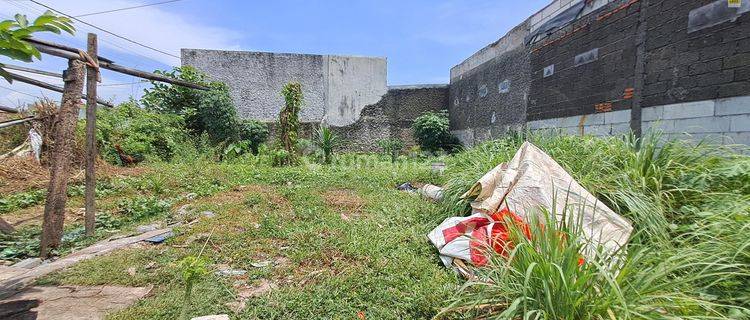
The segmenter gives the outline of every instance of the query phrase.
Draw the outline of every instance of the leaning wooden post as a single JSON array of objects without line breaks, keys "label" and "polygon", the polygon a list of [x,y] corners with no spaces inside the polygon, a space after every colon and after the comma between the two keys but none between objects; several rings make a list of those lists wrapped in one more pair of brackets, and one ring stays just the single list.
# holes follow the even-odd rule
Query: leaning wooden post
[{"label": "leaning wooden post", "polygon": [[95,163],[97,151],[96,146],[96,119],[97,97],[97,83],[99,80],[99,74],[97,54],[97,35],[89,32],[88,37],[88,52],[86,73],[87,77],[86,81],[87,95],[86,120],[86,150],[85,191],[85,232],[87,236],[93,236],[95,228],[95,189],[96,185],[95,174]]},{"label": "leaning wooden post", "polygon": [[50,177],[43,220],[40,248],[40,256],[44,259],[49,257],[51,249],[59,247],[62,237],[66,203],[67,199],[67,186],[70,174],[72,148],[75,137],[75,131],[80,105],[80,98],[82,94],[84,81],[84,63],[78,60],[69,60],[67,69],[64,74],[64,90],[60,108],[54,121],[53,139],[54,143],[52,147]]}]

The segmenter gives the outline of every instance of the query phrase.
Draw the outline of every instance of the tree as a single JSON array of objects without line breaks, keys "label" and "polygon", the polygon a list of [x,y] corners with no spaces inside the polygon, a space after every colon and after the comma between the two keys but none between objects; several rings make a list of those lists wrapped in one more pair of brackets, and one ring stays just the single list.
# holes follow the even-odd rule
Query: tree
[{"label": "tree", "polygon": [[[0,55],[8,57],[12,59],[27,62],[32,62],[34,58],[41,59],[41,53],[33,46],[24,40],[35,33],[46,32],[51,32],[59,34],[63,31],[72,35],[75,30],[70,19],[66,17],[59,17],[49,10],[30,23],[25,15],[15,14],[15,20],[5,20],[0,23]],[[0,76],[4,77],[8,82],[13,82],[9,73],[3,69],[3,64],[0,64]]]},{"label": "tree", "polygon": [[162,113],[178,114],[184,117],[187,128],[196,136],[206,132],[213,143],[234,142],[239,140],[241,132],[241,122],[238,116],[233,102],[229,94],[229,88],[221,82],[209,82],[205,74],[190,66],[177,67],[170,72],[157,70],[155,73],[182,80],[210,87],[210,91],[203,91],[165,83],[153,82],[153,89],[147,89],[142,99],[142,103],[147,109]]}]

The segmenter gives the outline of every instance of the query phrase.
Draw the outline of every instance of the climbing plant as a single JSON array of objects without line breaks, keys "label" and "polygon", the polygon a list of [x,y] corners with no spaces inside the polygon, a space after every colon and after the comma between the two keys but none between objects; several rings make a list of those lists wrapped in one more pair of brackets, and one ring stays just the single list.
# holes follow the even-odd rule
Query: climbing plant
[{"label": "climbing plant", "polygon": [[282,165],[292,165],[298,162],[297,142],[298,138],[299,122],[299,113],[303,104],[303,96],[301,84],[297,82],[288,82],[283,88],[281,92],[285,100],[285,104],[280,113],[279,118],[279,143],[281,148],[286,151],[288,156],[282,161]]}]

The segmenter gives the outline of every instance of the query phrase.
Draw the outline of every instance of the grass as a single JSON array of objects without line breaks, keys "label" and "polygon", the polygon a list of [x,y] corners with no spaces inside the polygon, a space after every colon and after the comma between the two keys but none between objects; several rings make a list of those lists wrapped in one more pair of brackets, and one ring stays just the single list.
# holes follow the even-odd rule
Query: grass
[{"label": "grass", "polygon": [[[627,138],[560,137],[543,135],[517,135],[493,141],[445,158],[448,170],[441,176],[429,170],[432,159],[400,160],[393,164],[386,155],[339,154],[329,166],[306,162],[296,167],[272,167],[268,158],[249,156],[221,163],[199,160],[193,162],[149,165],[151,174],[112,180],[99,196],[101,210],[110,218],[96,239],[131,231],[135,226],[160,221],[189,220],[211,210],[216,216],[176,230],[176,235],[161,246],[146,245],[90,260],[40,280],[41,284],[155,286],[153,295],[108,317],[112,319],[174,319],[180,316],[185,286],[178,262],[205,249],[202,255],[209,263],[209,273],[195,282],[189,317],[226,312],[234,319],[353,319],[362,311],[368,319],[476,318],[507,319],[678,319],[725,318],[746,319],[750,317],[750,210],[750,160],[732,148],[661,142],[657,134],[640,141]],[[447,217],[467,213],[468,203],[458,198],[480,177],[498,164],[509,160],[524,140],[529,139],[552,156],[584,186],[609,206],[632,221],[636,231],[629,245],[615,257],[602,255],[578,265],[580,242],[575,224],[531,223],[534,242],[517,235],[511,258],[494,257],[478,278],[467,282],[443,267],[425,235]],[[394,189],[406,180],[447,186],[444,202],[436,204]],[[248,271],[245,275],[225,277],[213,273],[222,266]],[[15,195],[6,215],[19,211],[28,195]],[[269,282],[275,287],[268,292],[252,293]],[[241,295],[250,295],[241,311],[236,303]],[[73,189],[71,202],[80,201],[81,195]]]},{"label": "grass", "polygon": [[[437,215],[438,205],[424,201],[416,196],[398,191],[394,187],[408,180],[441,184],[444,178],[431,172],[429,161],[408,161],[393,165],[386,156],[368,155],[341,155],[332,165],[307,164],[296,167],[274,168],[264,164],[242,159],[227,163],[153,164],[157,176],[128,179],[126,188],[109,196],[124,200],[115,201],[110,214],[120,217],[125,230],[155,220],[178,219],[175,212],[188,203],[194,212],[211,211],[216,213],[215,218],[202,220],[190,228],[180,228],[165,245],[136,248],[85,262],[40,280],[43,284],[156,286],[154,295],[122,311],[110,315],[110,319],[173,319],[179,317],[184,287],[177,262],[188,256],[197,256],[209,233],[210,239],[203,255],[210,263],[210,273],[195,283],[189,317],[217,313],[228,313],[239,319],[354,318],[362,311],[370,319],[428,318],[435,315],[462,282],[453,272],[442,267],[424,235],[446,216]],[[272,282],[278,288],[247,300],[244,311],[234,313],[231,304],[244,289],[257,287],[266,280]],[[145,218],[129,219],[149,210],[141,209],[156,198],[174,201],[170,214],[156,213]],[[225,277],[214,274],[220,264],[248,271],[245,276]],[[258,268],[252,265],[265,261],[273,261],[273,265]],[[189,192],[197,195],[193,201],[186,198]],[[133,214],[122,208],[132,208]]]},{"label": "grass", "polygon": [[[640,140],[627,137],[604,138],[531,135],[526,137],[546,151],[601,200],[632,221],[636,231],[624,253],[616,257],[602,257],[581,267],[571,264],[571,256],[580,251],[576,240],[560,243],[556,233],[565,234],[567,239],[578,239],[578,233],[568,227],[537,230],[532,242],[516,237],[519,245],[510,259],[497,258],[479,279],[466,285],[444,313],[468,310],[482,316],[500,319],[637,319],[750,318],[748,287],[750,283],[750,263],[747,259],[750,242],[743,236],[750,227],[750,205],[747,187],[750,177],[747,167],[748,157],[741,155],[742,148],[663,141],[657,133]],[[484,171],[510,158],[523,140],[510,138],[484,144],[450,160],[445,210],[452,213],[465,213],[469,206],[458,198]],[[609,269],[614,258],[622,262]]]}]

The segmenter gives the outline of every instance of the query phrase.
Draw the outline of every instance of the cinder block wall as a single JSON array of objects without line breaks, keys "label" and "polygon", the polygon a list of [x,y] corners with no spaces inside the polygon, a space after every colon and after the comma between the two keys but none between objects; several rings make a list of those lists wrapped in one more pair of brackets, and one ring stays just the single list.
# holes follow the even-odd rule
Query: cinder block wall
[{"label": "cinder block wall", "polygon": [[[482,50],[454,68],[451,75],[451,117],[454,132],[468,144],[494,137],[493,131],[487,132],[484,113],[501,109],[525,113],[525,119],[519,120],[533,130],[559,129],[574,134],[615,134],[629,131],[630,125],[641,124],[644,130],[659,128],[670,138],[702,139],[713,136],[712,142],[750,144],[748,125],[750,110],[750,2],[744,1],[740,9],[730,9],[725,0],[603,0],[587,2],[580,16],[563,28],[539,37],[532,44],[519,43],[518,39],[533,32],[580,1],[557,0],[553,2],[500,40]],[[529,81],[510,88],[527,94],[526,99],[487,102],[480,99],[454,100],[453,96],[469,96],[471,91],[478,92],[484,84],[476,83],[467,86],[467,79],[490,79],[501,82],[496,65],[510,62],[523,63],[507,53],[514,50],[528,53],[528,67],[520,66],[512,72],[519,74],[529,71]],[[519,119],[494,118],[502,120],[494,126],[518,124]],[[490,48],[509,43],[515,44],[500,50]],[[638,43],[642,45],[643,51],[636,50]]]},{"label": "cinder block wall", "polygon": [[389,91],[378,103],[364,108],[358,121],[348,126],[334,128],[335,132],[346,141],[340,146],[343,150],[354,151],[374,151],[379,150],[378,141],[390,138],[397,138],[403,140],[407,146],[416,145],[411,127],[415,119],[426,112],[434,112],[446,110],[448,103],[449,94],[448,85],[416,85],[412,86],[397,86],[389,87]]}]

